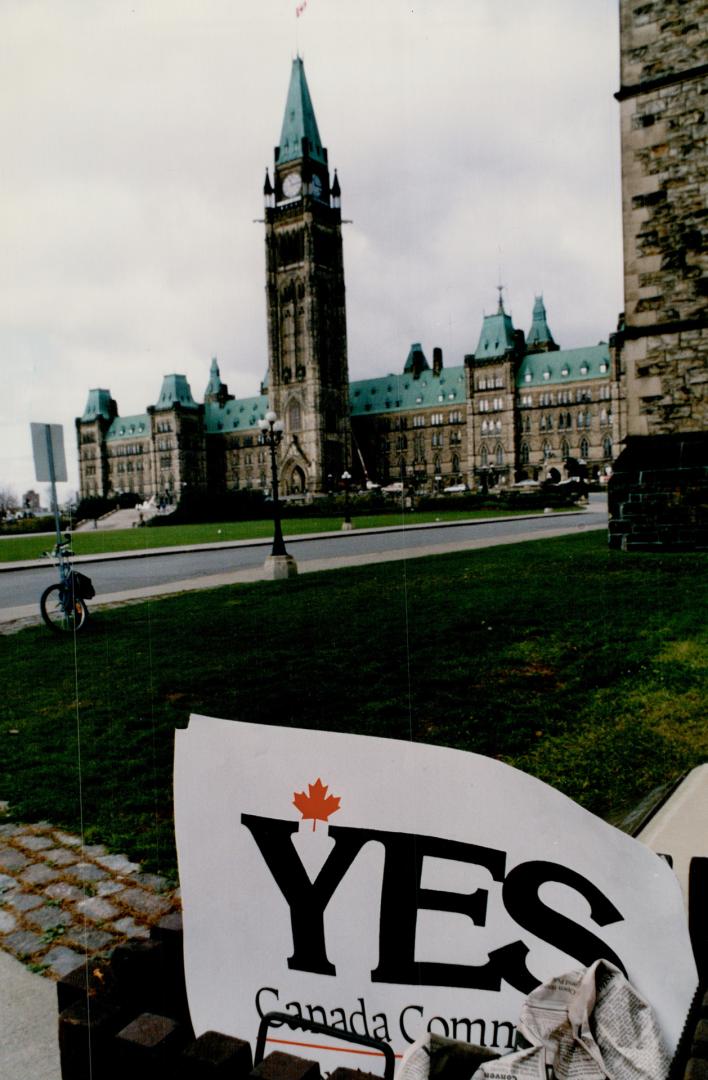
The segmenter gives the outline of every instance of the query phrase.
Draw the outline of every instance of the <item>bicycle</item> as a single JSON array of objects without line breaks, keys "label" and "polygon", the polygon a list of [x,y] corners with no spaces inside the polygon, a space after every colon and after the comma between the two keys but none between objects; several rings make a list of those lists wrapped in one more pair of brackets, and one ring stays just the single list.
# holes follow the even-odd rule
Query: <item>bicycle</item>
[{"label": "bicycle", "polygon": [[40,598],[40,612],[45,623],[53,632],[77,632],[85,626],[89,616],[86,600],[95,597],[95,590],[89,577],[73,570],[71,561],[73,553],[69,536],[62,541],[58,541],[52,550],[43,554],[53,560],[59,571],[59,581],[45,589]]}]

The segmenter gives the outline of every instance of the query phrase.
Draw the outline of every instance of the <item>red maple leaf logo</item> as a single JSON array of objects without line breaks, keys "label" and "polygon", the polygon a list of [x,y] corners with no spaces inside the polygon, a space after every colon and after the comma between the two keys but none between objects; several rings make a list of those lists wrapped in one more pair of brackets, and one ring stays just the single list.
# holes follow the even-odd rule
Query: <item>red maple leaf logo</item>
[{"label": "red maple leaf logo", "polygon": [[327,821],[328,817],[340,808],[340,796],[327,795],[328,785],[323,785],[319,777],[314,784],[308,784],[309,793],[299,792],[294,793],[293,804],[300,812],[303,820],[312,819],[314,832],[318,820]]}]

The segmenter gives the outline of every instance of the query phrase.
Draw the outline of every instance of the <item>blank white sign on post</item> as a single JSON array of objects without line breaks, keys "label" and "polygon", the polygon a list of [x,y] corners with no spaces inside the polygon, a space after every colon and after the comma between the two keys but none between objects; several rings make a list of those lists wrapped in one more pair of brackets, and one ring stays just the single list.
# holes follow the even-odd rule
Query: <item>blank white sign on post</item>
[{"label": "blank white sign on post", "polygon": [[36,479],[39,482],[66,482],[68,478],[64,445],[62,425],[37,423],[30,423]]}]

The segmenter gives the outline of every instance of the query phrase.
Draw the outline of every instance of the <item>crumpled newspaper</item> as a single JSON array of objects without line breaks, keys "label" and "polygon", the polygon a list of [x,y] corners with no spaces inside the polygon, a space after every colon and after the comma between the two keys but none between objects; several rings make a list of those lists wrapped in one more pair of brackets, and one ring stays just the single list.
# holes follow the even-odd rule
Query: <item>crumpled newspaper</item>
[{"label": "crumpled newspaper", "polygon": [[[436,1064],[443,1050],[455,1064],[453,1080],[472,1075],[472,1080],[665,1080],[670,1064],[670,1058],[651,1007],[630,984],[620,970],[607,961],[599,960],[586,969],[576,970],[549,980],[530,994],[522,1005],[516,1043],[523,1048],[501,1057],[480,1047],[467,1047],[468,1055],[453,1054],[449,1042],[427,1034],[407,1050],[395,1080],[434,1080],[439,1073],[442,1080],[447,1080],[449,1068],[438,1068]],[[466,1044],[454,1044],[462,1051]]]},{"label": "crumpled newspaper", "polygon": [[522,1006],[517,1034],[528,1047],[481,1066],[474,1075],[473,1080],[666,1080],[670,1059],[652,1009],[615,966],[600,959],[588,968],[550,979],[530,994]]}]

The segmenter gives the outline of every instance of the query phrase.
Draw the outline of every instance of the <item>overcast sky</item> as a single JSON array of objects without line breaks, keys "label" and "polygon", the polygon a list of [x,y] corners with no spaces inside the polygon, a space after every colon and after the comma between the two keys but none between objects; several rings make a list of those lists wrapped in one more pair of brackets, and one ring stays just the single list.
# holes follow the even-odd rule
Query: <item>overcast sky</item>
[{"label": "overcast sky", "polygon": [[164,373],[186,373],[196,399],[202,401],[212,355],[218,356],[223,379],[238,396],[256,393],[267,365],[263,242],[262,181],[280,133],[292,58],[301,51],[321,135],[342,184],[345,259],[350,377],[358,378],[401,370],[411,342],[420,341],[429,358],[438,344],[450,366],[476,347],[483,312],[494,311],[499,280],[516,326],[528,331],[535,292],[543,292],[552,331],[562,348],[606,341],[622,307],[619,137],[617,0],[309,0],[299,20],[292,0],[6,0],[0,21],[0,136],[0,353],[3,373],[0,487],[35,488],[29,421],[62,423],[69,452],[69,481],[61,494],[78,488],[74,425],[92,387],[110,388],[123,416],[144,411],[157,398]]}]

